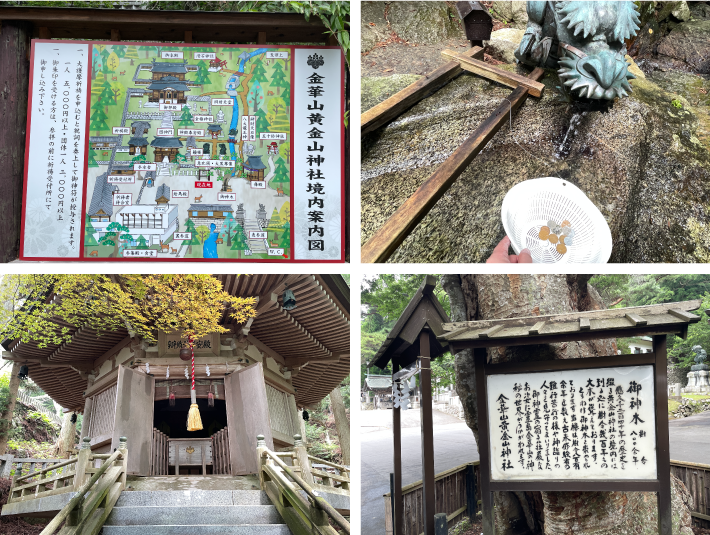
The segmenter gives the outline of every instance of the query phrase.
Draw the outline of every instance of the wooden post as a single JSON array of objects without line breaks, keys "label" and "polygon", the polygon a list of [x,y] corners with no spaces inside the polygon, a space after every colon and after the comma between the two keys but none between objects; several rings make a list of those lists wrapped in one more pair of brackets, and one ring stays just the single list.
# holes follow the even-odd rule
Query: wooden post
[{"label": "wooden post", "polygon": [[448,535],[447,518],[446,513],[439,513],[434,515],[435,521],[435,535]]},{"label": "wooden post", "polygon": [[257,40],[257,44],[266,44],[266,32],[258,32]]},{"label": "wooden post", "polygon": [[301,470],[301,478],[313,487],[314,481],[308,456],[307,450],[301,439],[302,438],[300,434],[296,434],[294,437],[294,451]]},{"label": "wooden post", "polygon": [[265,436],[260,434],[261,435],[257,435],[257,458],[258,476],[260,484],[260,488],[263,490],[266,490],[265,482],[265,478],[264,474],[263,467],[266,463],[265,453],[267,449],[265,440]]},{"label": "wooden post", "polygon": [[[0,211],[3,215],[0,225],[0,262],[4,263],[18,258],[19,251],[24,175],[25,141],[29,87],[29,56],[31,28],[30,23],[10,20],[2,20],[2,46],[0,56],[0,79],[7,90],[0,101],[0,123],[4,126],[0,131],[0,159],[3,171],[0,175]],[[5,446],[0,445],[0,454],[5,454]]]},{"label": "wooden post", "polygon": [[[388,259],[428,213],[442,196],[446,193],[460,175],[477,155],[488,143],[503,125],[508,124],[511,117],[525,101],[529,93],[527,88],[519,85],[470,136],[436,170],[417,190],[412,196],[407,199],[361,249],[361,263],[383,263]],[[532,80],[539,80],[544,74],[544,69],[536,68],[527,77]]]},{"label": "wooden post", "polygon": [[[393,504],[392,514],[393,532],[394,535],[404,535],[404,518],[403,507],[402,484],[401,438],[401,413],[399,407],[393,407],[392,415],[393,417],[393,441],[394,459],[393,468],[394,472],[393,481],[393,492],[392,496]],[[392,368],[393,374],[399,370],[399,366],[393,362]],[[393,387],[395,383],[393,377]]]},{"label": "wooden post", "polygon": [[39,27],[39,31],[38,35],[40,39],[52,39],[51,32],[48,27]]},{"label": "wooden post", "polygon": [[668,413],[667,376],[667,335],[653,336],[653,351],[656,361],[654,373],[655,378],[656,422],[656,439],[657,471],[660,487],[657,497],[658,503],[658,535],[672,535],[671,489],[670,472],[669,438],[668,423],[665,417]]},{"label": "wooden post", "polygon": [[493,500],[493,495],[490,489],[490,467],[487,408],[485,374],[484,369],[487,356],[486,349],[482,348],[473,349],[476,380],[476,393],[478,413],[478,444],[480,460],[479,472],[482,500],[482,525],[483,535],[494,535]]},{"label": "wooden post", "polygon": [[75,467],[75,473],[73,487],[75,491],[83,485],[86,474],[86,470],[89,466],[91,452],[90,445],[91,437],[85,437],[82,442],[81,449],[80,449]]},{"label": "wooden post", "polygon": [[[310,506],[310,519],[313,525],[321,528],[325,528],[330,527],[328,520],[328,516],[326,512],[318,506],[318,504],[309,496],[308,498]],[[319,532],[322,530],[316,530]]]},{"label": "wooden post", "polygon": [[425,535],[435,535],[435,480],[433,434],[432,394],[430,358],[429,332],[425,330],[420,333],[419,338],[421,361],[420,383],[421,391],[420,417],[421,421],[422,459],[423,505],[423,523]]},{"label": "wooden post", "polygon": [[112,29],[110,30],[111,34],[111,41],[121,41],[121,39],[120,30],[116,29]]},{"label": "wooden post", "polygon": [[[80,435],[80,443],[84,437],[88,436],[90,428],[92,414],[93,402],[94,398],[91,396],[85,398],[85,404],[83,414],[82,427]],[[92,372],[87,379],[86,392],[93,386],[95,380],[95,376]]]},{"label": "wooden post", "polygon": [[473,464],[468,464],[465,473],[465,481],[467,505],[467,513],[472,524],[476,519],[477,507],[477,491],[475,467]]},{"label": "wooden post", "polygon": [[122,453],[122,457],[123,470],[121,480],[122,489],[126,488],[128,465],[127,437],[121,436],[119,439],[119,449]]},{"label": "wooden post", "polygon": [[184,42],[187,43],[191,43],[193,42],[192,31],[190,30],[186,30],[184,33]]}]

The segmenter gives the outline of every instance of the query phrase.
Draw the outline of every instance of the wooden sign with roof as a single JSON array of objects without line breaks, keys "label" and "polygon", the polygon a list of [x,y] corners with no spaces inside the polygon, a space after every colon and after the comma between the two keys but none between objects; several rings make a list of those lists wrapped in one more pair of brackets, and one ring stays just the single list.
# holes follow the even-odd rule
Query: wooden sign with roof
[{"label": "wooden sign with roof", "polygon": [[[669,334],[686,338],[689,325],[701,320],[692,312],[701,306],[700,300],[627,308],[480,321],[451,322],[443,316],[433,293],[435,278],[427,277],[371,363],[383,369],[392,361],[393,379],[413,372],[421,373],[422,400],[421,409],[423,452],[423,514],[426,535],[434,535],[434,459],[429,437],[431,430],[431,395],[429,361],[449,351],[454,354],[471,348],[475,364],[479,433],[480,476],[484,535],[493,535],[493,491],[644,491],[657,493],[659,513],[658,534],[671,535],[671,497],[667,413],[667,362],[666,339]],[[651,353],[601,356],[589,358],[490,364],[485,348],[543,344],[650,335],[654,343]],[[393,409],[395,456],[394,535],[403,534],[399,409]],[[436,340],[428,340],[433,330]]]}]

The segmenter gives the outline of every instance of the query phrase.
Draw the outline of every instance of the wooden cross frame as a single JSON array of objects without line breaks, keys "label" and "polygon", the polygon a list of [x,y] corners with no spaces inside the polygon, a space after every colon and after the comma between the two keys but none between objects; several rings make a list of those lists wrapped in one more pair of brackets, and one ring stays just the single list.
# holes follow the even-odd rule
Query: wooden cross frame
[{"label": "wooden cross frame", "polygon": [[544,84],[539,82],[545,71],[537,67],[526,77],[483,63],[483,48],[473,47],[463,54],[447,50],[442,51],[442,55],[451,61],[361,115],[361,133],[366,134],[386,124],[424,98],[434,93],[465,70],[515,89],[473,133],[396,211],[362,248],[361,259],[363,263],[381,263],[387,260],[427,214],[477,155],[525,101],[529,94],[540,98],[544,91]]}]

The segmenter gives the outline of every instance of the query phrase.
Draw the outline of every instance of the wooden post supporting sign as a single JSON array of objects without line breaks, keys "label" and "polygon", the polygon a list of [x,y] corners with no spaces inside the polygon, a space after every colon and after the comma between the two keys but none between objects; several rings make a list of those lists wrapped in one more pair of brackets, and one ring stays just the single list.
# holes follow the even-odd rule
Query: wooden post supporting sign
[{"label": "wooden post supporting sign", "polygon": [[[393,407],[393,432],[394,468],[393,481],[394,485],[393,500],[393,531],[394,535],[404,535],[404,527],[403,523],[404,519],[403,508],[402,485],[401,446],[401,409],[398,407]],[[393,373],[399,370],[399,366],[393,363]],[[393,387],[395,383],[393,378]]]},{"label": "wooden post supporting sign", "polygon": [[421,360],[421,369],[420,376],[421,396],[420,411],[421,419],[422,463],[424,535],[434,535],[435,531],[434,521],[435,509],[435,480],[433,434],[432,395],[429,336],[429,332],[425,330],[420,333],[419,337]]},{"label": "wooden post supporting sign", "polygon": [[658,477],[660,486],[657,496],[658,504],[658,535],[672,535],[672,529],[670,467],[669,436],[667,421],[661,421],[661,417],[668,414],[667,375],[667,335],[658,335],[653,337],[653,352],[656,358],[655,371],[656,428]]}]

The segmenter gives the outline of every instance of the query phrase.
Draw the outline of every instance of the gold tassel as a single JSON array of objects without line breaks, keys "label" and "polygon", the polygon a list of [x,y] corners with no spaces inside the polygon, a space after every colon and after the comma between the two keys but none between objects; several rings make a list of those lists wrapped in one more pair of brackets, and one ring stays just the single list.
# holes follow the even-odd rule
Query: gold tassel
[{"label": "gold tassel", "polygon": [[188,431],[195,431],[202,430],[203,428],[199,411],[197,403],[193,403],[190,407],[188,415],[187,428]]}]

